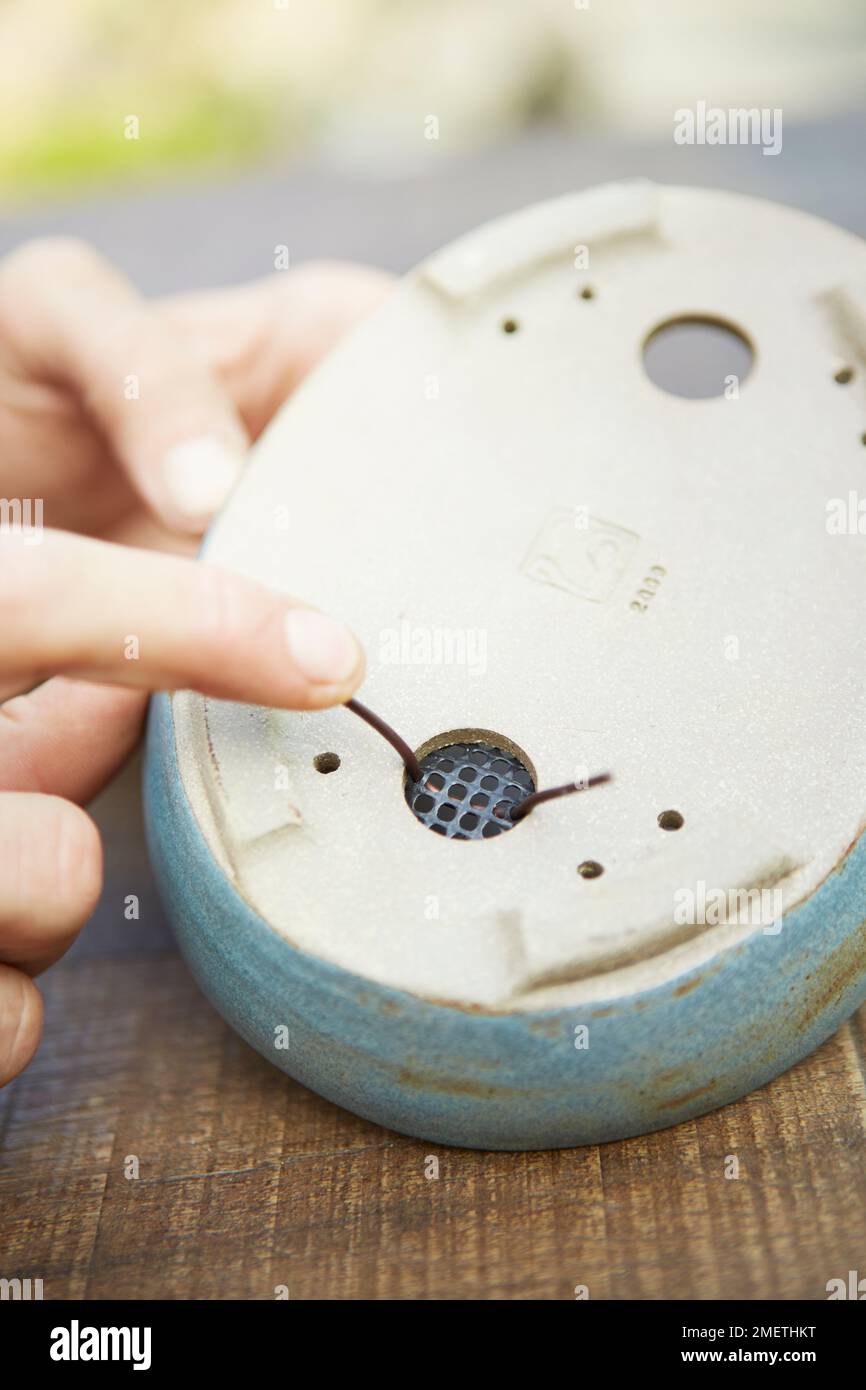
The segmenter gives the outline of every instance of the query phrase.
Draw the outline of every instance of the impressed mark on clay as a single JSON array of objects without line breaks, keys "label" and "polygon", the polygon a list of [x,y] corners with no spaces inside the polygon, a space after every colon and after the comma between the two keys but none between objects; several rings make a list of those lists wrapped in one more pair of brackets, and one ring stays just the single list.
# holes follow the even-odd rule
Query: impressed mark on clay
[{"label": "impressed mark on clay", "polygon": [[609,598],[641,541],[636,533],[589,515],[581,508],[556,507],[548,514],[521,566],[522,573],[535,581],[556,587],[588,601],[602,603]]}]

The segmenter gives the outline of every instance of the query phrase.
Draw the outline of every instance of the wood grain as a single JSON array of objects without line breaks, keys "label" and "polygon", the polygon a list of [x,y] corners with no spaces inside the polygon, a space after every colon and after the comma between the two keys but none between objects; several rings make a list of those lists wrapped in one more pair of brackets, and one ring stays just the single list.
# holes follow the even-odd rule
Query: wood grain
[{"label": "wood grain", "polygon": [[[809,1059],[737,1105],[660,1133],[600,1147],[545,1153],[509,1154],[448,1150],[400,1137],[342,1111],[282,1076],[231,1033],[202,997],[170,942],[142,856],[135,793],[128,780],[100,808],[112,872],[94,930],[68,958],[45,976],[46,1036],[32,1067],[0,1095],[0,1276],[43,1277],[46,1298],[271,1299],[282,1284],[294,1299],[570,1299],[580,1284],[596,1299],[824,1298],[827,1279],[866,1269],[866,1008]],[[141,922],[125,922],[121,905],[128,890],[141,893]],[[739,1178],[724,1177],[728,1155],[739,1158]],[[129,1157],[138,1158],[140,1177],[124,1176]],[[439,1162],[439,1179],[427,1178],[431,1153]]]}]

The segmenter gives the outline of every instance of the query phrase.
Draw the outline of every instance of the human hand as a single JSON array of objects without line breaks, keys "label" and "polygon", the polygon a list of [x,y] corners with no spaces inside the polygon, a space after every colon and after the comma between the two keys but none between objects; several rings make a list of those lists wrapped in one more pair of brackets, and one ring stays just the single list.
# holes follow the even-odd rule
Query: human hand
[{"label": "human hand", "polygon": [[[75,241],[29,243],[0,263],[0,722],[0,1085],[29,1062],[41,1033],[41,996],[30,978],[62,955],[94,908],[103,880],[101,847],[95,826],[82,808],[125,759],[138,739],[148,691],[190,687],[218,697],[287,708],[318,708],[347,700],[362,678],[365,663],[355,638],[342,625],[238,575],[184,557],[242,472],[245,450],[301,378],[347,327],[380,302],[390,282],[378,272],[344,265],[314,265],[239,288],[148,303],[93,250]],[[47,530],[38,536],[16,525],[16,510],[28,499],[41,499]],[[137,639],[137,658],[129,661],[126,640]]]}]

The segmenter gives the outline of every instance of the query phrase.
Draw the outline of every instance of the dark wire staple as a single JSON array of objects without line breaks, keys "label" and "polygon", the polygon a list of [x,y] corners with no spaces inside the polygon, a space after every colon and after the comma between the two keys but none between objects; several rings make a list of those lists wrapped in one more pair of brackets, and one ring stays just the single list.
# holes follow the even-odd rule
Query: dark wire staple
[{"label": "dark wire staple", "polygon": [[346,707],[363,720],[391,744],[400,755],[413,781],[421,781],[422,769],[415,754],[399,734],[382,719],[359,701],[353,698],[346,702]]},{"label": "dark wire staple", "polygon": [[535,792],[520,803],[514,806],[510,813],[512,821],[519,821],[527,815],[538,805],[544,802],[610,782],[613,774],[607,772],[598,774],[584,782],[565,784]]},{"label": "dark wire staple", "polygon": [[[397,732],[380,717],[359,701],[353,698],[346,702],[346,707],[359,717],[389,742],[401,757],[412,781],[416,783],[422,782],[424,774],[417,756]],[[613,774],[606,772],[596,775],[584,782],[564,784],[532,793],[510,811],[510,819],[514,822],[521,820],[539,805],[547,801],[582,791],[610,782]]]}]

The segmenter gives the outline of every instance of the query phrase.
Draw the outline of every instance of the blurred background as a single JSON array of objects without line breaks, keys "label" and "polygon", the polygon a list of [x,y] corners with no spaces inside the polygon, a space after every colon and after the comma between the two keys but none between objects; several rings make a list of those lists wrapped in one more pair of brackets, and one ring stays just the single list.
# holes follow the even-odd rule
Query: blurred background
[{"label": "blurred background", "polygon": [[[614,0],[176,0],[0,0],[0,254],[33,234],[83,235],[116,260],[148,292],[166,292],[260,276],[273,270],[275,245],[287,245],[293,262],[313,256],[348,256],[402,271],[468,227],[535,200],[616,178],[642,176],[666,182],[729,187],[791,203],[866,233],[863,169],[866,144],[866,2],[860,0]],[[757,146],[676,145],[673,113],[701,101],[712,107],[781,108],[784,117],[782,154],[767,157]]]},{"label": "blurred background", "polygon": [[[312,158],[382,178],[428,170],[432,160],[460,156],[542,126],[578,133],[669,139],[674,110],[702,99],[714,106],[782,107],[787,125],[845,114],[866,101],[866,4],[855,0],[654,0],[332,0],[39,0],[0,0],[0,198],[5,206],[78,197],[85,191],[216,176],[243,169]],[[430,116],[438,122],[437,138],[431,138]]]}]

